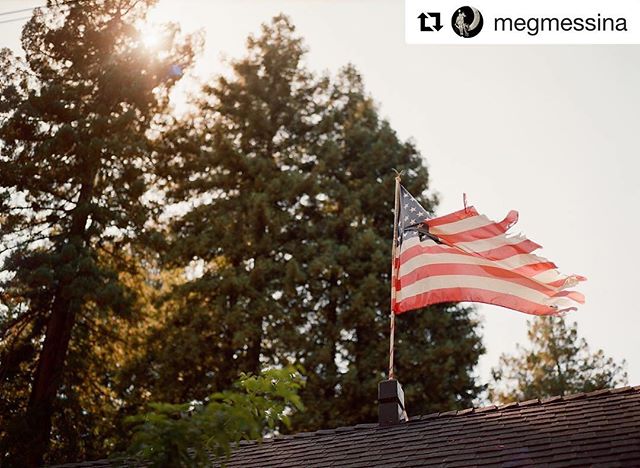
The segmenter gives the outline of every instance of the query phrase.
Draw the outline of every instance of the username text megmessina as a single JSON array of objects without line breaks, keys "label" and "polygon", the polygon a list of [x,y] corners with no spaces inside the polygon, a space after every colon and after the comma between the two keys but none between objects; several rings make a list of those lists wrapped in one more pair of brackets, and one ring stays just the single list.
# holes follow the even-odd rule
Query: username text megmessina
[{"label": "username text megmessina", "polygon": [[620,32],[627,31],[627,22],[626,18],[618,18],[604,17],[599,13],[594,17],[577,17],[571,18],[567,17],[561,18],[532,17],[528,18],[495,18],[494,23],[494,27],[495,31],[511,32],[515,31],[522,32],[526,32],[529,36],[534,36],[546,31],[553,32],[568,32],[572,31],[579,32],[600,32],[609,31]]}]

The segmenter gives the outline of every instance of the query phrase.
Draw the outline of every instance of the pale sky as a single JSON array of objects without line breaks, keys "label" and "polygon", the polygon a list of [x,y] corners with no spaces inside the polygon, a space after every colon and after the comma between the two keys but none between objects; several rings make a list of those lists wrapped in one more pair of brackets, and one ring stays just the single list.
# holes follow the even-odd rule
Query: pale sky
[{"label": "pale sky", "polygon": [[[207,45],[197,70],[203,75],[226,70],[222,59],[243,56],[246,35],[258,32],[260,24],[281,12],[290,16],[309,47],[308,64],[313,70],[334,72],[351,61],[363,75],[367,89],[402,139],[414,138],[431,172],[431,187],[441,198],[438,215],[462,208],[462,192],[467,192],[469,203],[493,219],[502,219],[511,208],[520,212],[520,221],[514,228],[544,247],[537,253],[555,262],[562,272],[582,274],[589,279],[578,288],[586,295],[587,304],[569,315],[593,349],[602,348],[609,357],[627,360],[630,385],[640,385],[639,309],[634,296],[640,261],[640,250],[629,242],[640,230],[638,213],[640,160],[638,136],[640,129],[640,46],[448,46],[406,45],[404,41],[404,3],[400,0],[219,0],[215,1],[161,0],[155,18],[179,21],[187,31],[205,28]],[[501,308],[479,305],[487,354],[482,358],[477,372],[485,383],[502,352],[514,352],[516,343],[526,344],[527,315]],[[22,22],[0,24],[0,45],[17,48]],[[0,0],[0,12],[44,4],[39,1]],[[402,316],[396,326],[402,327]]]}]

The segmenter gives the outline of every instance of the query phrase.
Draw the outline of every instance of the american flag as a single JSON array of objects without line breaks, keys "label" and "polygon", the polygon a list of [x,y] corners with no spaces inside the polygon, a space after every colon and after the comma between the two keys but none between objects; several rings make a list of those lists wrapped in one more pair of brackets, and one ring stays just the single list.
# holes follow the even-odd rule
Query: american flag
[{"label": "american flag", "polygon": [[584,303],[584,296],[578,292],[567,290],[586,278],[576,275],[564,275],[557,270],[555,264],[532,253],[541,246],[521,235],[508,236],[507,231],[517,222],[518,213],[512,210],[501,222],[494,222],[471,207],[440,217],[429,218],[428,213],[404,187],[400,186],[399,210],[397,214],[398,234],[393,272],[392,310],[397,314],[436,303],[470,301],[497,305],[534,315],[552,315],[575,309],[575,305]]}]

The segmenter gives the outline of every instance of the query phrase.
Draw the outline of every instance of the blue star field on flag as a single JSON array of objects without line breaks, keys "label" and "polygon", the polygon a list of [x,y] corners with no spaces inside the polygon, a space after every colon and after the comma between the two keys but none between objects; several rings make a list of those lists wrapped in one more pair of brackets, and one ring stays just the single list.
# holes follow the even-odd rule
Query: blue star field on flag
[{"label": "blue star field on flag", "polygon": [[398,218],[399,234],[397,241],[399,246],[404,240],[420,235],[428,234],[427,225],[422,223],[430,217],[426,210],[420,204],[403,186],[400,186],[400,202]]}]

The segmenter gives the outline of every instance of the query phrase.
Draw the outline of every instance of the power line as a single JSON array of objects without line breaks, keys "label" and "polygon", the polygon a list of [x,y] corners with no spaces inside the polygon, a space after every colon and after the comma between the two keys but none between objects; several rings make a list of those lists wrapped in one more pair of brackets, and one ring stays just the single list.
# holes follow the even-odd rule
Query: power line
[{"label": "power line", "polygon": [[14,22],[21,21],[31,18],[31,16],[25,16],[23,17],[6,20],[0,21],[0,24],[2,24]]},{"label": "power line", "polygon": [[[41,5],[23,9],[14,10],[12,11],[0,12],[0,16],[6,16],[15,14],[19,13],[30,12],[37,9],[48,9],[59,8],[63,6],[69,5],[80,2],[82,0],[68,0],[66,1],[61,1],[60,3],[52,5]],[[21,17],[8,20],[0,21],[0,24],[23,20],[30,17]]]},{"label": "power line", "polygon": [[31,11],[37,8],[40,8],[44,6],[36,6],[34,7],[28,8],[10,11],[0,13],[0,16],[4,16]]}]

